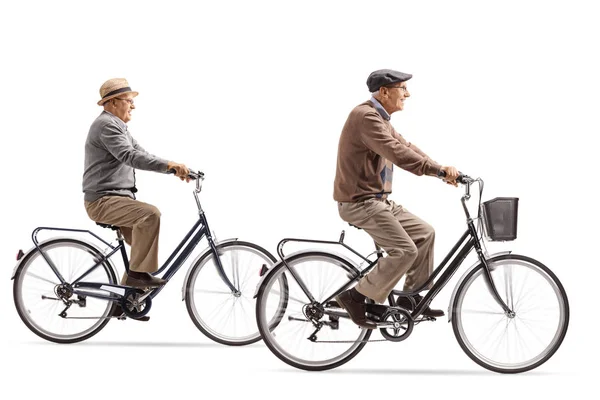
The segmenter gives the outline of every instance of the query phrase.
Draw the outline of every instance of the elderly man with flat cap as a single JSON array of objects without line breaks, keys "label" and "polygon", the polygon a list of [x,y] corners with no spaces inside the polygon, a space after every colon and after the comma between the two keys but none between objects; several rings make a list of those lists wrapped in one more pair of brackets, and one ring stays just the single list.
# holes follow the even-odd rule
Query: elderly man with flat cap
[{"label": "elderly man with flat cap", "polygon": [[118,78],[106,81],[100,88],[101,99],[97,104],[105,108],[91,125],[85,145],[85,155],[83,181],[84,202],[86,211],[91,219],[99,223],[119,226],[126,242],[131,246],[130,268],[128,274],[124,275],[121,283],[132,287],[155,287],[165,284],[164,280],[154,277],[151,273],[158,270],[158,244],[160,224],[160,212],[155,206],[136,200],[135,169],[165,173],[171,169],[175,169],[175,175],[183,180],[188,180],[189,169],[184,165],[165,160],[149,153],[132,137],[128,130],[127,123],[131,120],[132,112],[135,108],[134,99],[139,93],[132,90],[126,80]]},{"label": "elderly man with flat cap", "polygon": [[[456,179],[459,174],[456,168],[438,164],[415,145],[409,142],[393,128],[390,122],[391,113],[403,110],[405,99],[410,96],[406,83],[413,75],[391,70],[378,70],[368,75],[367,86],[373,97],[352,110],[343,128],[339,142],[336,174],[334,184],[334,198],[338,203],[338,211],[343,220],[366,231],[374,240],[376,244],[387,252],[388,256],[380,259],[374,269],[359,281],[357,285],[337,296],[338,303],[346,310],[353,321],[359,326],[372,329],[376,328],[376,324],[366,318],[365,299],[369,298],[383,304],[399,280],[406,274],[404,290],[410,292],[420,289],[429,277],[433,269],[434,228],[390,199],[392,183],[393,164],[416,175],[437,176],[440,171],[445,171],[447,183],[457,186]],[[443,311],[428,308],[422,313],[427,316],[444,316]],[[412,304],[408,298],[400,298],[397,304],[412,311]],[[421,298],[417,293],[414,297],[417,304]]]}]

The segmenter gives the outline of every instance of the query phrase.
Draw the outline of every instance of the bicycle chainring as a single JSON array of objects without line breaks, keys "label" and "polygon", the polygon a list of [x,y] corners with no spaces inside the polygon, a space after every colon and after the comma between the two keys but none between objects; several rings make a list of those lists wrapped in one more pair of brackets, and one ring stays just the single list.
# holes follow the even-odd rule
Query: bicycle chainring
[{"label": "bicycle chainring", "polygon": [[380,321],[384,322],[393,323],[393,327],[384,327],[379,329],[383,337],[387,340],[397,342],[402,341],[409,337],[412,332],[414,326],[414,322],[410,314],[407,310],[397,307],[390,307],[382,317]]},{"label": "bicycle chainring", "polygon": [[140,299],[146,292],[140,289],[128,289],[125,294],[121,300],[121,305],[122,309],[126,316],[134,319],[142,317],[148,314],[151,308],[152,303],[152,299],[149,295],[144,299],[140,301]]}]

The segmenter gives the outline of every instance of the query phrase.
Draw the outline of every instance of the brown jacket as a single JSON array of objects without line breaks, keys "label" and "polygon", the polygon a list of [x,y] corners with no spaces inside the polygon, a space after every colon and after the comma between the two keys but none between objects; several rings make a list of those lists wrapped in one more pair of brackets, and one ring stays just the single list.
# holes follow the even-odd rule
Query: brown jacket
[{"label": "brown jacket", "polygon": [[371,101],[366,101],[352,110],[343,128],[339,141],[336,174],[334,185],[334,199],[339,202],[356,202],[372,197],[386,197],[391,191],[393,168],[393,164],[416,175],[436,175],[442,166],[432,160],[416,146],[406,141],[377,110]]}]

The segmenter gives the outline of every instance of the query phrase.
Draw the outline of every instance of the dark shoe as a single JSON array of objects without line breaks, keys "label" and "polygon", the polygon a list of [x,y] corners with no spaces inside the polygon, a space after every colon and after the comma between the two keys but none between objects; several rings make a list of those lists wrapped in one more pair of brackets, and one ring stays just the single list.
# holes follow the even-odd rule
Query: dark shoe
[{"label": "dark shoe", "polygon": [[[121,305],[117,305],[114,309],[112,315],[112,317],[116,317],[119,319],[124,319],[127,317],[126,316],[123,312]],[[131,318],[131,319],[144,322],[149,320],[151,318],[148,316],[141,316],[143,317],[135,318]]]},{"label": "dark shoe", "polygon": [[145,272],[139,272],[130,270],[128,274],[127,279],[125,285],[128,286],[139,288],[156,287],[163,286],[167,281],[153,276],[149,273]]},{"label": "dark shoe", "polygon": [[[397,300],[397,305],[407,310],[411,311],[415,310],[410,300],[406,297],[399,297]],[[442,317],[445,315],[443,311],[436,309],[432,309],[428,306],[422,313],[421,315],[429,317]],[[423,296],[417,295],[412,296],[414,300],[417,305],[421,302]]]},{"label": "dark shoe", "polygon": [[366,319],[366,306],[364,300],[361,302],[356,300],[352,297],[351,292],[355,289],[351,289],[339,294],[336,298],[336,300],[341,307],[347,311],[350,317],[353,322],[361,327],[369,329],[376,329],[377,327],[375,323]]}]

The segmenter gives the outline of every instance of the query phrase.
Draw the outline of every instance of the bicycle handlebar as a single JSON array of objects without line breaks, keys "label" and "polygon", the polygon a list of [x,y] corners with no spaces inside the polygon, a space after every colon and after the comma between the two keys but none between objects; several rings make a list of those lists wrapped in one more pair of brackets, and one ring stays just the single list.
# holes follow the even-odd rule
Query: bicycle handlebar
[{"label": "bicycle handlebar", "polygon": [[[204,173],[199,171],[194,171],[190,169],[190,173],[188,174],[188,178],[192,180],[200,179],[204,179]],[[175,169],[171,168],[173,169],[168,170],[167,173],[168,174],[175,174]]]},{"label": "bicycle handlebar", "polygon": [[[475,181],[474,179],[467,175],[459,171],[459,175],[456,180],[457,182],[462,184],[467,185]],[[437,175],[440,179],[446,177],[446,172],[442,170],[440,170]]]}]

